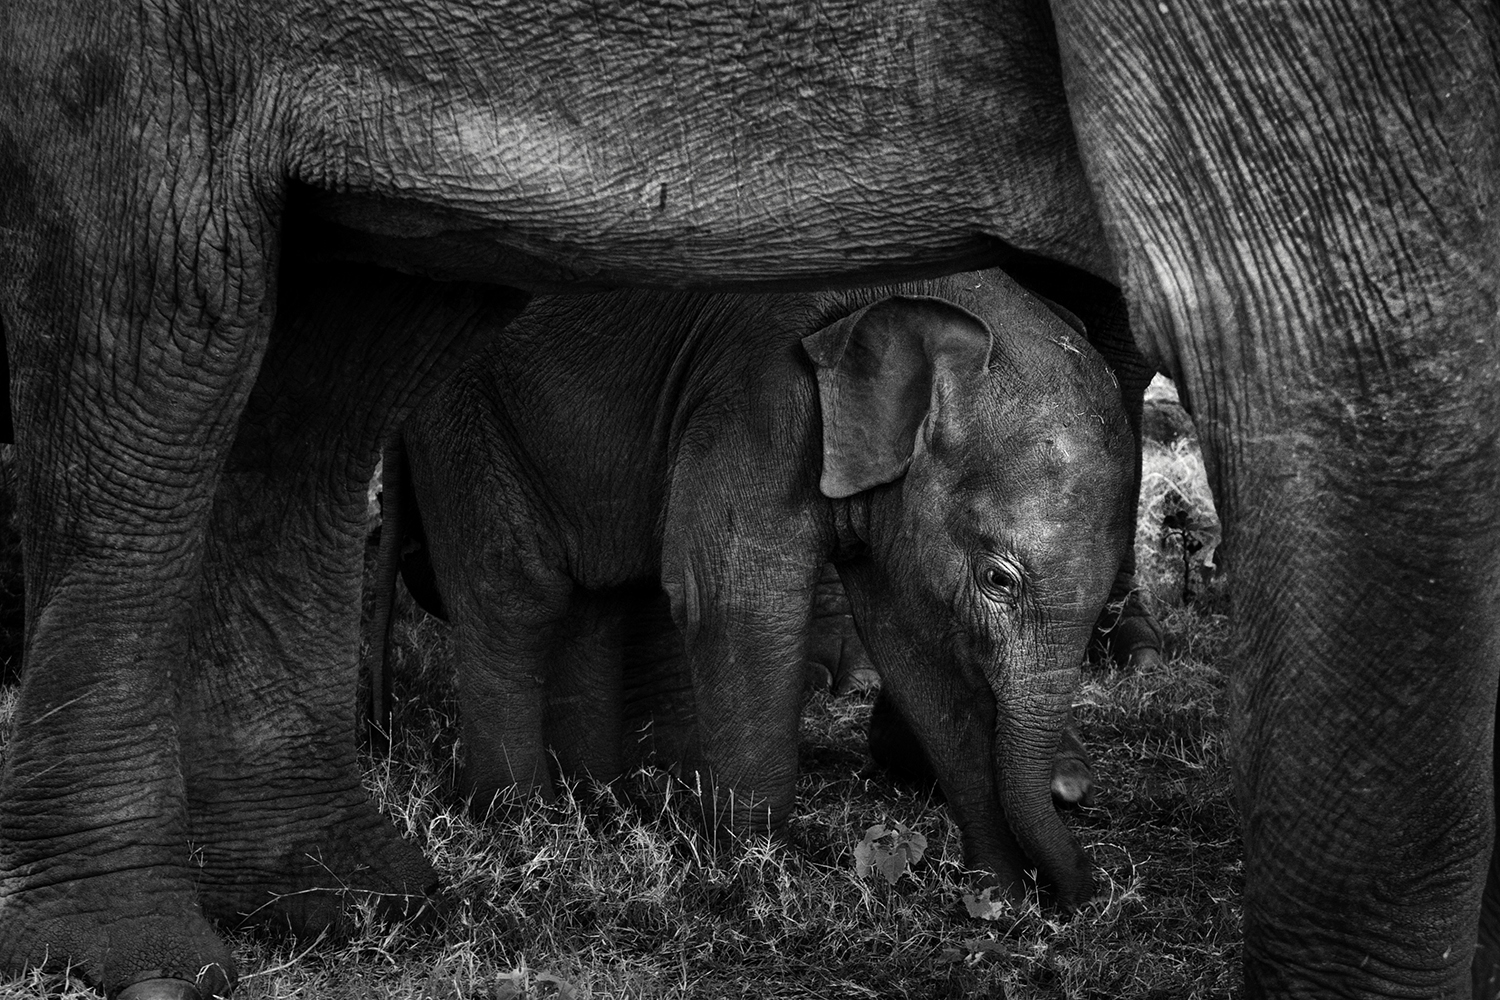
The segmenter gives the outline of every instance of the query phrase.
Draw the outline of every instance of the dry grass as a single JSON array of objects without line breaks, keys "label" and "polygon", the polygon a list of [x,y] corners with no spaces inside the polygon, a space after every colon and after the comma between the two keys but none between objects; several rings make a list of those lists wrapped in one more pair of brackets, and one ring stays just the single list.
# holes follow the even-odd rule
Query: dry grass
[{"label": "dry grass", "polygon": [[[1100,869],[1100,897],[1069,917],[1029,904],[985,921],[970,917],[961,900],[975,879],[963,869],[956,831],[940,804],[868,772],[862,741],[871,698],[813,698],[804,716],[798,807],[787,841],[715,844],[698,833],[697,802],[653,771],[640,773],[621,790],[573,787],[554,806],[520,802],[507,820],[477,824],[466,817],[454,788],[454,710],[444,627],[409,607],[399,625],[399,740],[389,758],[371,761],[368,784],[398,825],[425,848],[452,900],[447,911],[421,926],[386,923],[355,905],[356,931],[348,940],[299,942],[257,931],[230,936],[243,976],[238,996],[249,998],[719,998],[995,997],[1148,998],[1237,996],[1241,865],[1224,748],[1223,678],[1217,666],[1227,639],[1220,582],[1199,583],[1204,596],[1194,608],[1164,603],[1181,592],[1181,552],[1162,546],[1162,504],[1150,498],[1155,481],[1190,499],[1207,497],[1189,447],[1149,452],[1141,562],[1170,638],[1166,663],[1150,673],[1096,668],[1079,694],[1077,715],[1103,787],[1098,804],[1069,818]],[[927,852],[897,883],[856,875],[853,850],[867,826],[895,819],[927,835]],[[0,996],[87,995],[57,976],[0,980]]]}]

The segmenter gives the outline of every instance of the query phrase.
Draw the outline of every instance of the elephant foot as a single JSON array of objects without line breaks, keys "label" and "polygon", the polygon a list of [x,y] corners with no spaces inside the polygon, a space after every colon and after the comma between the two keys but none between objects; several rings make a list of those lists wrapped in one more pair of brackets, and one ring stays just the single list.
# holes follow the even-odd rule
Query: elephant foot
[{"label": "elephant foot", "polygon": [[849,601],[834,566],[824,563],[814,591],[812,615],[809,629],[806,687],[811,690],[831,690],[835,697],[879,689],[880,679],[857,633]]},{"label": "elephant foot", "polygon": [[[519,820],[539,805],[546,807],[556,803],[558,796],[558,783],[549,768],[544,779],[525,783],[472,779],[467,770],[460,773],[459,780],[470,819],[480,823],[507,823]],[[603,780],[613,780],[611,775]]]},{"label": "elephant foot", "polygon": [[[836,698],[858,693],[877,691],[881,683],[879,675],[871,665],[848,667],[843,660],[830,669],[829,663],[819,660],[809,660],[806,668],[804,689],[806,698],[817,692],[830,692]],[[860,660],[865,658],[861,648],[859,655]]]},{"label": "elephant foot", "polygon": [[1052,798],[1055,806],[1062,808],[1093,805],[1095,784],[1089,756],[1071,722],[1063,730],[1059,749],[1053,760],[1051,787]]},{"label": "elephant foot", "polygon": [[842,669],[833,682],[833,693],[836,697],[878,690],[881,683],[879,675],[861,650],[861,657],[864,661],[865,665]]},{"label": "elephant foot", "polygon": [[361,793],[359,802],[346,803],[342,809],[259,815],[255,823],[217,823],[209,830],[195,820],[194,860],[200,864],[200,894],[209,917],[234,926],[270,921],[286,923],[296,935],[347,934],[352,928],[351,907],[370,906],[384,919],[420,919],[437,911],[439,886],[437,876],[419,848],[402,837]]},{"label": "elephant foot", "polygon": [[831,690],[834,682],[833,674],[825,663],[815,660],[809,659],[805,669],[804,682],[804,701],[817,693]]},{"label": "elephant foot", "polygon": [[186,880],[168,880],[146,869],[55,883],[23,891],[7,891],[0,899],[0,969],[68,968],[109,995],[132,1000],[207,1000],[230,995],[237,977],[229,952],[209,924]]},{"label": "elephant foot", "polygon": [[1118,666],[1144,671],[1161,665],[1164,634],[1161,626],[1141,602],[1138,591],[1117,581],[1114,593],[1095,626],[1095,640]]}]

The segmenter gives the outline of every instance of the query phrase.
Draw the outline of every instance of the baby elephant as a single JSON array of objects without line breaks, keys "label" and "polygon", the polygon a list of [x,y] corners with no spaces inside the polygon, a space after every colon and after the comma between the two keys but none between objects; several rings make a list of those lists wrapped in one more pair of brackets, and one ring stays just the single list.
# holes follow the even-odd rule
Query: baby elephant
[{"label": "baby elephant", "polygon": [[811,594],[825,559],[837,565],[860,633],[894,705],[922,746],[962,832],[966,859],[1019,893],[1023,869],[1035,865],[1065,907],[1091,895],[1090,864],[1052,807],[1051,772],[1088,639],[1115,577],[1127,536],[1133,443],[1113,376],[1068,321],[995,270],[872,290],[752,295],[629,292],[539,299],[424,403],[403,436],[439,595],[456,630],[467,785],[480,803],[510,786],[548,788],[548,743],[564,769],[611,779],[622,771],[623,665],[632,616],[664,591],[690,681],[688,715],[698,721],[695,736],[671,747],[684,772],[695,773],[721,823],[741,832],[780,828],[792,807]]}]

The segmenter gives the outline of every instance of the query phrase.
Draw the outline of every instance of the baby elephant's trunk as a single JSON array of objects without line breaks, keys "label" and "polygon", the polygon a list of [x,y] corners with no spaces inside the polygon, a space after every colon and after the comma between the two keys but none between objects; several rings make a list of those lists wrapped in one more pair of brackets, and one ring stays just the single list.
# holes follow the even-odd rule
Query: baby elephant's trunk
[{"label": "baby elephant's trunk", "polygon": [[1020,686],[997,699],[995,751],[996,757],[996,778],[1004,811],[1014,834],[1030,860],[1037,866],[1042,884],[1051,886],[1057,905],[1073,909],[1093,896],[1092,867],[1080,844],[1064,824],[1053,803],[1052,789],[1053,767],[1080,670],[1076,667],[1050,671],[1044,675],[1027,677]]}]

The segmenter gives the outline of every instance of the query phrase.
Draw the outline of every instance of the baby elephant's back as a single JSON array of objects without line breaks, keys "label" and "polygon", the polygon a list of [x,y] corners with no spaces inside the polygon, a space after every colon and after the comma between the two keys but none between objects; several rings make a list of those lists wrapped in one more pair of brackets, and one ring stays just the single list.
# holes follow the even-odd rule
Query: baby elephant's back
[{"label": "baby elephant's back", "polygon": [[508,327],[495,331],[449,380],[424,402],[406,430],[407,442],[430,479],[446,477],[453,493],[497,490],[535,509],[561,530],[563,548],[577,548],[577,570],[601,581],[638,574],[654,559],[653,538],[665,506],[673,464],[684,441],[738,447],[741,426],[767,383],[812,379],[799,349],[813,295],[740,295],[634,290],[598,294],[538,297]]},{"label": "baby elephant's back", "polygon": [[628,481],[651,469],[661,473],[683,419],[707,405],[728,406],[767,370],[766,356],[780,344],[797,344],[809,296],[779,296],[629,290],[596,294],[540,297],[469,360],[448,389],[450,395],[479,396],[532,455],[566,457],[560,475],[571,469],[594,480],[609,479],[617,491],[630,491]]},{"label": "baby elephant's back", "polygon": [[1082,323],[1070,312],[1023,287],[999,268],[878,286],[818,293],[815,309],[816,325],[833,321],[856,310],[892,296],[932,297],[963,309],[984,321],[995,337],[990,367],[1005,369],[1008,392],[1033,398],[1038,405],[1053,406],[1070,399],[1116,410],[1120,389],[1105,361],[1089,343]]},{"label": "baby elephant's back", "polygon": [[699,442],[727,427],[774,412],[785,433],[777,435],[795,449],[793,425],[806,423],[815,407],[812,361],[801,348],[802,339],[860,309],[894,295],[941,298],[981,318],[996,336],[991,365],[1009,368],[1008,391],[1056,403],[1059,388],[1091,397],[1118,392],[1105,366],[1066,316],[995,269],[898,284],[836,291],[759,294],[698,293],[631,290],[596,294],[538,297],[514,322],[496,333],[424,407],[419,420],[429,431],[462,443],[497,435],[527,458],[533,479],[563,505],[581,505],[575,516],[592,521],[592,507],[659,510],[671,466],[688,425]]}]

